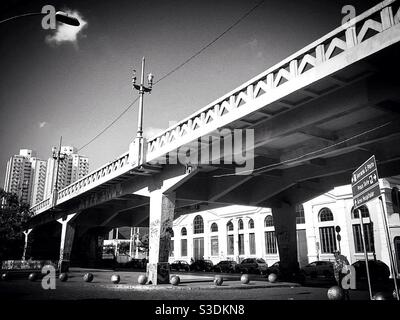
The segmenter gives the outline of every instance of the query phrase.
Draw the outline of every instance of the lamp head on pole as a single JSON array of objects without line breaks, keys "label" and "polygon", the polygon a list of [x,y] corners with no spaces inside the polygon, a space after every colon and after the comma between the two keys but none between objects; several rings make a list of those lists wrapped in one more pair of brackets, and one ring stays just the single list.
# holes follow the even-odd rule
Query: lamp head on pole
[{"label": "lamp head on pole", "polygon": [[60,11],[57,11],[55,15],[57,21],[68,25],[75,26],[79,26],[80,24],[79,20],[76,18],[64,12]]},{"label": "lamp head on pole", "polygon": [[136,71],[134,68],[132,78],[132,84],[135,85],[136,83],[136,78],[137,80],[136,75]]},{"label": "lamp head on pole", "polygon": [[148,73],[148,84],[149,88],[152,88],[154,76],[151,72],[149,75]]}]

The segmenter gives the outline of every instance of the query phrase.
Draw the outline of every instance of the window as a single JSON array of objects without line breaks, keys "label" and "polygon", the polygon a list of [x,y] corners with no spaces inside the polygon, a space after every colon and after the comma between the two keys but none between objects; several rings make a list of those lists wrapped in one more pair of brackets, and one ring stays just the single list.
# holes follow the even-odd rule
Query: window
[{"label": "window", "polygon": [[249,229],[253,229],[254,227],[254,220],[252,219],[250,219],[248,223],[248,227]]},{"label": "window", "polygon": [[393,187],[395,188],[392,188],[391,195],[393,208],[393,212],[395,213],[399,213],[400,211],[400,195],[399,191],[397,187]]},{"label": "window", "polygon": [[245,254],[244,249],[244,234],[239,234],[238,237],[239,254],[239,255],[243,255]]},{"label": "window", "polygon": [[265,233],[265,242],[266,254],[275,254],[277,253],[277,249],[276,240],[275,231],[268,231],[266,232]]},{"label": "window", "polygon": [[181,256],[187,256],[187,239],[181,239]]},{"label": "window", "polygon": [[227,223],[227,231],[233,231],[234,229],[233,223],[230,221]]},{"label": "window", "polygon": [[320,227],[320,234],[321,252],[324,253],[332,253],[337,250],[336,249],[336,242],[335,231],[333,226],[329,226],[331,227]]},{"label": "window", "polygon": [[273,222],[273,218],[272,215],[269,215],[265,217],[264,224],[265,227],[272,227],[274,226]]},{"label": "window", "polygon": [[174,236],[174,232],[172,228],[170,230],[170,235],[172,239]]},{"label": "window", "polygon": [[249,238],[250,254],[252,255],[256,254],[255,241],[255,234],[253,233],[249,233]]},{"label": "window", "polygon": [[216,223],[212,223],[211,228],[211,232],[218,232],[218,225]]},{"label": "window", "polygon": [[203,218],[199,215],[194,218],[194,234],[203,233],[204,231],[204,227]]},{"label": "window", "polygon": [[181,234],[182,236],[186,236],[187,235],[187,231],[185,227],[184,226],[181,230]]},{"label": "window", "polygon": [[304,224],[305,222],[304,209],[302,204],[298,204],[300,205],[296,205],[296,223],[299,224]]},{"label": "window", "polygon": [[[373,224],[371,223],[367,223],[369,224],[363,224],[364,233],[366,245],[367,252],[374,252],[374,241],[373,228]],[[364,248],[362,239],[361,228],[360,224],[354,224],[353,227],[353,232],[355,248],[355,252],[364,252]]]},{"label": "window", "polygon": [[333,221],[333,215],[330,209],[328,208],[322,208],[319,212],[319,221],[322,222],[329,221]]},{"label": "window", "polygon": [[218,236],[213,236],[210,238],[211,248],[211,255],[214,256],[218,256],[219,248],[218,240]]},{"label": "window", "polygon": [[174,256],[174,240],[170,240],[170,250],[169,254],[171,257]]},{"label": "window", "polygon": [[360,218],[359,211],[361,211],[361,216],[364,218],[368,218],[369,216],[369,212],[368,208],[364,205],[360,207],[357,209],[355,211],[353,206],[352,211],[352,219],[358,219]]},{"label": "window", "polygon": [[229,255],[233,255],[234,253],[234,236],[232,235],[228,235],[227,238],[227,254]]},{"label": "window", "polygon": [[244,229],[243,220],[241,219],[239,219],[238,224],[238,229],[240,230]]}]

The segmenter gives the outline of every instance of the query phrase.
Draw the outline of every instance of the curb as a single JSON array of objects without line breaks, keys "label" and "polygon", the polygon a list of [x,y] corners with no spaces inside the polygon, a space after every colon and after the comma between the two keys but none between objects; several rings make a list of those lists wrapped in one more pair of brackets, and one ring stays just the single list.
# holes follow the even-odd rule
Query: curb
[{"label": "curb", "polygon": [[211,284],[202,286],[192,286],[181,284],[177,286],[169,285],[133,285],[119,284],[114,286],[106,285],[99,285],[99,286],[110,289],[119,290],[136,290],[140,291],[165,290],[218,290],[222,290],[237,289],[242,290],[268,288],[287,288],[300,287],[300,284],[294,283],[280,283],[282,284],[266,285],[259,284],[253,285],[246,285],[242,284],[229,286],[229,285],[216,286]]}]

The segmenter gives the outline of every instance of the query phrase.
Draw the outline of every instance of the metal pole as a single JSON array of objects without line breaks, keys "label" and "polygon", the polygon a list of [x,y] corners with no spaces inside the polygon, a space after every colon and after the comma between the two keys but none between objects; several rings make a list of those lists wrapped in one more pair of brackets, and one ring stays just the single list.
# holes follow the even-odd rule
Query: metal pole
[{"label": "metal pole", "polygon": [[141,76],[139,94],[139,106],[138,121],[137,138],[140,138],[140,144],[143,136],[143,108],[144,88],[144,77],[145,63],[145,59],[143,56],[142,61]]},{"label": "metal pole", "polygon": [[135,239],[136,237],[135,245],[135,258],[138,259],[139,257],[139,245],[138,247],[139,239],[139,229],[140,228],[136,227],[135,232]]},{"label": "metal pole", "polygon": [[60,159],[62,140],[62,135],[60,138],[60,142],[59,147],[56,158],[56,164],[55,168],[56,172],[55,180],[53,194],[53,207],[55,207],[58,199],[58,185],[59,167]]},{"label": "metal pole", "polygon": [[130,231],[130,247],[129,252],[130,258],[132,258],[133,246],[133,229],[131,226]]},{"label": "metal pole", "polygon": [[396,290],[396,296],[397,300],[400,300],[398,288],[397,283],[397,277],[395,269],[394,258],[394,257],[391,245],[390,236],[390,231],[388,226],[386,213],[385,206],[384,207],[382,196],[378,196],[381,203],[382,210],[382,214],[387,243],[389,254],[390,264],[391,268],[391,273],[393,278],[395,290]]},{"label": "metal pole", "polygon": [[365,238],[364,231],[363,219],[361,211],[362,210],[356,209],[358,211],[360,218],[360,226],[364,252],[365,261],[366,265],[366,269],[368,284],[370,299],[373,300],[373,298],[371,284],[369,269],[368,260],[368,256],[367,251]]}]

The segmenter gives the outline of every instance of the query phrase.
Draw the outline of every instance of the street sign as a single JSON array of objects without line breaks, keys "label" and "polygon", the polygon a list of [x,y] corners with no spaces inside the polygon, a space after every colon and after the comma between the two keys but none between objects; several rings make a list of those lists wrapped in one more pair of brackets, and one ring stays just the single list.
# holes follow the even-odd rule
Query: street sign
[{"label": "street sign", "polygon": [[351,182],[352,188],[354,207],[355,209],[361,206],[367,202],[371,200],[380,196],[379,178],[375,158],[375,156],[372,156],[366,161],[356,170],[352,174]]}]

